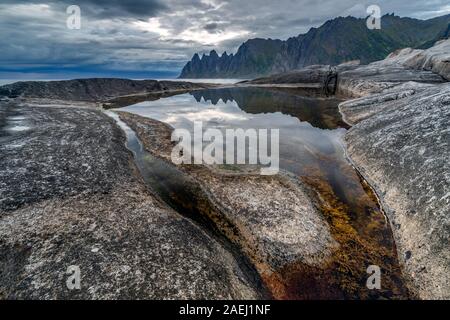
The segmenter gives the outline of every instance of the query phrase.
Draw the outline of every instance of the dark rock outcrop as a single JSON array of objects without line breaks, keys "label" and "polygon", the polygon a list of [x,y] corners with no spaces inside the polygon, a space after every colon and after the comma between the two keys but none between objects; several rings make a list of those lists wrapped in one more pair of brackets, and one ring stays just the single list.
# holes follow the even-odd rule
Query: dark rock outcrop
[{"label": "dark rock outcrop", "polygon": [[344,62],[358,59],[364,64],[383,59],[390,53],[400,48],[411,47],[417,47],[426,48],[432,46],[436,40],[443,39],[448,33],[450,22],[450,15],[443,16],[427,20],[420,20],[387,14],[381,18],[381,30],[369,30],[366,25],[366,20],[352,17],[340,17],[328,21],[318,28],[312,28],[306,33],[289,39],[285,41],[269,39],[251,39],[241,45],[235,55],[224,54],[220,56],[213,50],[209,56],[203,55],[201,59],[197,53],[186,65],[180,74],[180,78],[254,78],[298,69],[306,66],[319,64],[328,65],[337,65]]},{"label": "dark rock outcrop", "polygon": [[255,85],[281,85],[279,84],[288,85],[294,85],[297,87],[311,87],[320,89],[327,93],[336,93],[337,77],[337,70],[327,65],[312,65],[314,66],[309,66],[302,69],[284,73],[277,74],[270,76],[242,82],[240,84]]},{"label": "dark rock outcrop", "polygon": [[6,85],[0,87],[0,96],[4,96],[12,98],[18,97],[31,98],[41,98],[80,101],[102,101],[126,95],[144,94],[182,90],[188,90],[205,87],[200,84],[195,84],[186,82],[146,80],[137,80],[110,78],[93,78],[91,79],[81,79],[57,81],[32,81],[18,82]]}]

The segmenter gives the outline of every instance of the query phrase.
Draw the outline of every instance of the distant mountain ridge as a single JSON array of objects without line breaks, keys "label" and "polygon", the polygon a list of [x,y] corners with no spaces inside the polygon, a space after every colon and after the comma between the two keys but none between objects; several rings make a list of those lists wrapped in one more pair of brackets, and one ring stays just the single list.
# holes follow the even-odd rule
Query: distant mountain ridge
[{"label": "distant mountain ridge", "polygon": [[289,71],[315,64],[327,64],[334,65],[353,60],[359,60],[364,64],[383,59],[391,52],[404,47],[427,48],[433,45],[436,40],[449,37],[450,23],[450,14],[426,20],[395,16],[394,14],[386,14],[381,19],[381,30],[369,30],[366,25],[366,19],[351,17],[339,17],[328,21],[318,28],[312,28],[305,34],[290,38],[286,41],[270,39],[250,39],[241,45],[236,54],[223,53],[220,57],[214,49],[207,55],[200,56],[196,53],[190,62],[185,65],[179,77],[184,78],[251,78]]}]

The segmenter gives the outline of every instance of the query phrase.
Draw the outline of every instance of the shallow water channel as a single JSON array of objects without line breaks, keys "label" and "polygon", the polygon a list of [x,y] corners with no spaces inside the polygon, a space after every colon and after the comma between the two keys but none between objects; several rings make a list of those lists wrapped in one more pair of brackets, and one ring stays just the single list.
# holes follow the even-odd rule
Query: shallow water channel
[{"label": "shallow water channel", "polygon": [[[315,193],[320,209],[330,225],[331,232],[340,246],[329,265],[319,269],[306,269],[297,265],[279,271],[291,274],[291,286],[286,296],[278,298],[299,299],[354,299],[407,298],[409,294],[403,282],[390,226],[371,189],[350,164],[345,155],[343,138],[348,127],[341,119],[337,106],[340,100],[308,92],[292,90],[232,87],[220,89],[206,89],[155,100],[136,103],[119,109],[128,112],[158,120],[177,128],[182,128],[193,131],[193,121],[203,121],[203,129],[214,128],[221,130],[231,128],[280,129],[280,169],[288,171],[309,186]],[[159,195],[164,201],[179,211],[190,206],[183,202],[189,202],[189,195],[183,192],[190,180],[173,166],[157,159],[144,151],[142,145],[130,128],[121,123],[128,136],[127,147],[133,151],[137,165],[144,179]],[[381,289],[368,289],[365,282],[370,275],[366,272],[369,265],[378,265],[382,270]],[[189,213],[196,221],[195,211]],[[200,223],[208,224],[207,220]],[[180,194],[187,195],[180,198]]]}]

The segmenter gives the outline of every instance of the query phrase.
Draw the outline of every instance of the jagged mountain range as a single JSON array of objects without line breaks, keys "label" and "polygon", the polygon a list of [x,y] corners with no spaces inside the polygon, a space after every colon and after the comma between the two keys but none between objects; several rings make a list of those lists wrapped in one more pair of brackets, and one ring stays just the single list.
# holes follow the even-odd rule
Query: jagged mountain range
[{"label": "jagged mountain range", "polygon": [[393,14],[388,14],[381,17],[381,30],[371,30],[367,28],[366,19],[351,17],[339,17],[328,21],[318,28],[311,28],[307,33],[290,38],[286,41],[273,39],[250,39],[241,45],[236,54],[223,53],[220,57],[214,49],[207,55],[201,57],[197,54],[185,65],[179,77],[184,78],[251,78],[289,71],[315,64],[327,64],[334,65],[353,60],[359,60],[364,64],[383,59],[391,52],[403,47],[427,48],[433,45],[439,39],[448,38],[450,29],[450,15],[447,15],[425,20],[397,16]]}]

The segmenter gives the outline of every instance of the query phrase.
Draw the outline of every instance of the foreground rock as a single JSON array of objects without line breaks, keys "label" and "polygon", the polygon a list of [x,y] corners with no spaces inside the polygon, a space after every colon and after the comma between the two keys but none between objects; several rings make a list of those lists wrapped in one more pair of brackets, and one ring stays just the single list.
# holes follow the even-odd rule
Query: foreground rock
[{"label": "foreground rock", "polygon": [[[357,75],[365,75],[363,80],[347,78],[344,84],[346,92],[363,97],[341,103],[340,109],[345,119],[354,125],[346,137],[349,156],[355,165],[377,191],[391,222],[401,262],[404,266],[412,290],[421,298],[442,299],[450,299],[450,252],[447,247],[450,242],[450,192],[450,168],[448,160],[450,156],[450,84],[432,80],[442,76],[426,70],[415,70],[422,68],[430,69],[445,76],[448,69],[448,49],[449,39],[426,51],[405,49],[389,56],[386,60],[356,69],[350,74]],[[384,70],[388,72],[369,74],[367,70]],[[415,68],[404,72],[405,65]]]},{"label": "foreground rock", "polygon": [[[19,299],[211,299],[219,298],[246,299],[260,298],[261,294],[255,288],[255,283],[242,270],[240,261],[222,245],[196,225],[171,209],[156,197],[144,184],[135,168],[131,153],[124,147],[125,137],[113,120],[100,111],[83,108],[40,107],[10,103],[0,105],[0,124],[2,128],[0,139],[0,252],[0,298]],[[69,290],[66,285],[68,266],[79,266],[81,273],[81,290]]]},{"label": "foreground rock", "polygon": [[[377,190],[392,224],[400,257],[412,286],[421,298],[450,298],[450,252],[447,247],[450,242],[450,220],[448,215],[450,211],[450,167],[448,159],[450,158],[450,83],[440,85],[421,87],[418,92],[387,101],[384,99],[387,93],[371,96],[344,104],[343,113],[356,124],[346,136],[349,156],[360,171]],[[351,115],[355,107],[357,116]]]},{"label": "foreground rock", "polygon": [[162,93],[193,90],[194,89],[205,88],[205,85],[186,82],[174,81],[136,80],[109,78],[93,78],[91,79],[82,79],[59,81],[34,81],[18,82],[11,84],[0,86],[0,96],[6,96],[12,98],[20,97],[25,98],[38,98],[79,101],[103,101],[122,96],[155,93]]}]

